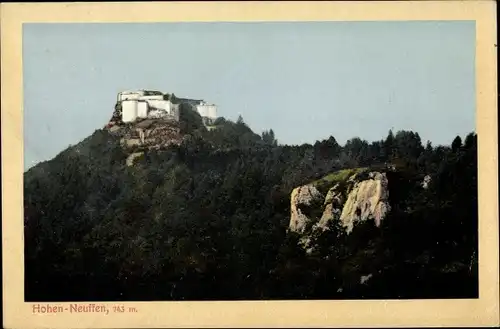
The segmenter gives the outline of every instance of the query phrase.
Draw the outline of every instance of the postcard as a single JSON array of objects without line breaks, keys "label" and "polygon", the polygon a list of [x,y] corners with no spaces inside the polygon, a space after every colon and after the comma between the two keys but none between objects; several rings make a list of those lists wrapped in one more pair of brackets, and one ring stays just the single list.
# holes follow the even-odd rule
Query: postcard
[{"label": "postcard", "polygon": [[4,328],[261,327],[486,326],[499,325],[498,153],[497,144],[496,34],[494,1],[310,2],[19,3],[1,5],[3,270]]}]

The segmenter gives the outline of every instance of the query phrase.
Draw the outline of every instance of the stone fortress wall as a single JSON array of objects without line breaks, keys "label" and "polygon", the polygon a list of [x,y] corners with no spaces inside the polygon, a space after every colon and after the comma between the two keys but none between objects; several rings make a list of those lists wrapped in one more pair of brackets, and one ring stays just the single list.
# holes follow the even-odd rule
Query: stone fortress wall
[{"label": "stone fortress wall", "polygon": [[[171,95],[157,91],[145,90],[138,90],[136,91],[124,91],[119,93],[117,97],[117,103],[121,104],[121,121],[125,123],[129,122],[133,122],[138,119],[151,118],[164,118],[179,121],[179,105],[172,102]],[[217,117],[217,106],[213,104],[209,104],[202,100],[185,100],[181,99],[182,102],[186,101],[194,107],[202,117],[206,125],[210,125]]]}]

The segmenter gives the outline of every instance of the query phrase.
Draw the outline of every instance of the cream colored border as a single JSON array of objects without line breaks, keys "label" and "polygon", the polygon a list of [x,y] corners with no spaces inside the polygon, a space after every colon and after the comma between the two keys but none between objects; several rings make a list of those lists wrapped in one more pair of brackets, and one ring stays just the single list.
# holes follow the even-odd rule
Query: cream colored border
[{"label": "cream colored border", "polygon": [[[389,2],[310,2],[306,2],[158,3],[59,3],[1,4],[1,104],[2,126],[2,194],[4,290],[4,328],[164,327],[291,326],[297,327],[352,326],[482,326],[499,324],[499,298],[498,271],[499,249],[498,239],[497,148],[496,80],[495,41],[495,1]],[[125,315],[32,315],[29,304],[23,302],[23,251],[22,176],[23,172],[22,77],[22,23],[31,22],[148,22],[171,21],[294,21],[334,20],[338,21],[395,20],[475,20],[477,41],[477,129],[479,141],[480,235],[480,300],[351,301],[201,302],[182,302],[126,303],[138,307],[140,313]]]}]

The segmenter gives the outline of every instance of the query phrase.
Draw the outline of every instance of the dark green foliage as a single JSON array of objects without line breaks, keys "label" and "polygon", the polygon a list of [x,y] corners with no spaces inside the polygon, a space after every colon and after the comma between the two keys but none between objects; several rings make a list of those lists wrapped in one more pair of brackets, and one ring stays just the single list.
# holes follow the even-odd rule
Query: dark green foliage
[{"label": "dark green foliage", "polygon": [[[203,134],[204,139],[211,142],[219,148],[223,150],[238,148],[249,148],[262,149],[258,146],[263,146],[267,143],[261,140],[261,136],[256,134],[244,123],[243,119],[240,115],[236,123],[219,117],[214,123],[217,129],[209,131]],[[270,146],[274,145],[272,142]]]},{"label": "dark green foliage", "polygon": [[181,103],[179,106],[179,113],[180,129],[181,133],[186,134],[190,134],[201,130],[201,131],[205,130],[202,118],[200,115],[192,105],[188,103]]},{"label": "dark green foliage", "polygon": [[264,131],[262,134],[262,140],[265,144],[275,146],[277,146],[278,142],[275,137],[274,131],[271,129],[268,131]]},{"label": "dark green foliage", "polygon": [[[126,156],[116,138],[104,131],[97,131],[79,144],[63,151],[51,161],[39,164],[24,174],[26,301],[113,300],[170,300],[344,298],[420,298],[477,297],[477,143],[475,134],[468,135],[463,144],[455,141],[451,147],[422,146],[418,135],[411,132],[390,133],[386,140],[370,143],[355,138],[342,147],[333,138],[299,146],[278,146],[272,129],[259,137],[240,118],[236,123],[220,118],[216,122],[218,129],[208,132],[202,127],[200,117],[188,109],[182,111],[183,130],[192,136],[181,145],[160,152],[147,151],[134,167],[125,167]],[[300,236],[287,231],[290,213],[290,194],[293,187],[319,179],[336,170],[362,167],[381,168],[398,159],[402,160],[396,171],[387,173],[393,210],[379,229],[370,221],[358,225],[348,236],[335,220],[326,232],[312,231],[311,242],[318,247],[309,255],[299,246]],[[432,177],[428,190],[419,186],[425,175]],[[315,217],[321,217],[317,206],[305,210]],[[370,279],[361,285],[360,277],[371,275]]]}]

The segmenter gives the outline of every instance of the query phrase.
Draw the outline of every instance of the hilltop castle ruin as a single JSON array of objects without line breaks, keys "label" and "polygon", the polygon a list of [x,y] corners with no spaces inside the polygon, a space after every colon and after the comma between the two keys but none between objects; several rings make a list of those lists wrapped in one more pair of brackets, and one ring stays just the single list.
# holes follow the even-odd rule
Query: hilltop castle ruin
[{"label": "hilltop castle ruin", "polygon": [[217,107],[213,104],[209,104],[202,100],[179,98],[172,94],[165,94],[159,91],[145,90],[139,90],[135,91],[124,91],[117,94],[117,102],[111,124],[119,122],[125,123],[134,122],[139,119],[154,118],[161,118],[179,121],[180,111],[181,104],[188,104],[200,114],[206,126],[210,126],[217,117]]}]

